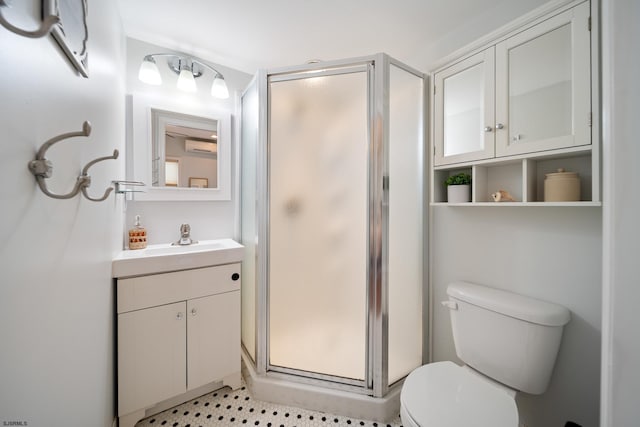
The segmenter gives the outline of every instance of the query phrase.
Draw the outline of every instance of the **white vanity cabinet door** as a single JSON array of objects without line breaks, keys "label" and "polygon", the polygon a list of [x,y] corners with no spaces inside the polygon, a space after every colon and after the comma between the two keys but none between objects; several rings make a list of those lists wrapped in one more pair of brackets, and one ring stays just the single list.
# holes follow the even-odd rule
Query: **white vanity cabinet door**
[{"label": "white vanity cabinet door", "polygon": [[434,79],[435,90],[434,101],[434,162],[436,166],[490,158],[494,157],[495,152],[494,111],[495,84],[494,69],[494,47],[489,47],[483,51],[454,64],[435,74]]},{"label": "white vanity cabinet door", "polygon": [[185,374],[186,360],[185,348],[186,344],[186,302],[180,302],[171,304],[118,314],[118,414],[122,416],[185,392],[186,388]]},{"label": "white vanity cabinet door", "polygon": [[190,390],[223,378],[228,375],[240,371],[240,291],[234,291],[187,301],[187,315],[188,319],[187,336],[187,388]]},{"label": "white vanity cabinet door", "polygon": [[589,2],[585,2],[552,17],[497,44],[496,51],[496,157],[524,154],[591,144],[591,113],[590,42],[589,21],[590,11]]}]

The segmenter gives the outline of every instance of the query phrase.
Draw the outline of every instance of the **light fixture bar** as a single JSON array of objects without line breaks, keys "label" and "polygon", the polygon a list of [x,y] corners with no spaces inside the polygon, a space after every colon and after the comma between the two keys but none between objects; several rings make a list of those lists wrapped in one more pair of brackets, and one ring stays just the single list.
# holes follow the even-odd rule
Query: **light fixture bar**
[{"label": "light fixture bar", "polygon": [[172,71],[178,75],[177,87],[181,90],[192,92],[196,92],[197,90],[195,79],[203,75],[206,68],[214,73],[214,78],[211,89],[211,96],[221,99],[227,99],[229,95],[228,89],[223,75],[219,71],[207,64],[195,58],[166,53],[148,54],[144,58],[139,71],[139,79],[145,83],[149,84],[158,85],[162,83],[161,77],[155,61],[156,57],[167,57],[167,65]]}]

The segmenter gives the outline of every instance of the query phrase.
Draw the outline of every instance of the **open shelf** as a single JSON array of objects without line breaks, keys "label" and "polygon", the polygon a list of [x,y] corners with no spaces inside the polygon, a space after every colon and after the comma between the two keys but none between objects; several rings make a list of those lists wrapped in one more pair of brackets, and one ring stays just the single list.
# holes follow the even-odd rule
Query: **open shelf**
[{"label": "open shelf", "polygon": [[578,207],[598,207],[602,206],[602,202],[596,202],[580,201],[578,202],[506,202],[502,203],[490,202],[480,202],[458,203],[437,202],[431,203],[431,206],[436,206],[475,207],[481,206],[488,207],[497,207],[495,206],[503,207],[507,206],[514,207]]},{"label": "open shelf", "polygon": [[[512,158],[502,158],[476,162],[471,164],[455,165],[433,168],[432,196],[431,204],[436,206],[444,204],[454,206],[601,206],[598,192],[593,190],[598,188],[599,171],[592,155],[591,149],[583,150],[550,151],[529,156],[520,156]],[[580,201],[568,202],[544,202],[544,183],[546,174],[557,172],[559,168],[579,174],[581,190]],[[468,203],[447,204],[447,190],[443,183],[447,177],[464,171],[472,176],[472,201]],[[500,190],[506,190],[516,201],[514,202],[494,202],[491,194]]]}]

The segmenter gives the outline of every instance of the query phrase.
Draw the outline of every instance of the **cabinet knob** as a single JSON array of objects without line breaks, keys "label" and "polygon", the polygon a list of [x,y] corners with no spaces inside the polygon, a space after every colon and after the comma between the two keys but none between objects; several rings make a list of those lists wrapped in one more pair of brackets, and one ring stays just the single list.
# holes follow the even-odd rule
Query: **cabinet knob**
[{"label": "cabinet knob", "polygon": [[486,126],[484,129],[484,132],[492,132],[493,130],[494,129],[490,126]]},{"label": "cabinet knob", "polygon": [[503,129],[504,127],[505,126],[501,123],[497,123],[496,125],[496,129]]},{"label": "cabinet knob", "polygon": [[182,312],[178,312],[176,316],[177,321],[178,320],[181,320],[183,318],[183,314]]},{"label": "cabinet knob", "polygon": [[194,316],[198,313],[197,312],[196,308],[192,308],[191,313],[192,316]]},{"label": "cabinet knob", "polygon": [[233,273],[231,277],[231,278],[233,281],[237,281],[240,277],[239,273]]}]

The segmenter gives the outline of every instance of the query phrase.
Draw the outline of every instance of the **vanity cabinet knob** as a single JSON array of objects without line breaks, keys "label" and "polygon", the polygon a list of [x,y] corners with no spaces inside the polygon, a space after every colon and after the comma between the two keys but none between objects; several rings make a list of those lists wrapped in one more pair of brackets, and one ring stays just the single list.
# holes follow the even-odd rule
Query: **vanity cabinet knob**
[{"label": "vanity cabinet knob", "polygon": [[497,123],[496,125],[496,129],[503,129],[504,127],[505,126],[501,123]]},{"label": "vanity cabinet knob", "polygon": [[178,312],[176,316],[177,321],[178,320],[181,320],[183,318],[183,314],[182,312]]},{"label": "vanity cabinet knob", "polygon": [[193,308],[191,311],[191,315],[194,316],[198,313],[197,312],[196,308]]},{"label": "vanity cabinet knob", "polygon": [[486,126],[484,129],[484,132],[492,132],[493,130],[494,129],[490,126]]},{"label": "vanity cabinet knob", "polygon": [[231,277],[232,280],[235,281],[239,280],[240,276],[240,274],[238,273],[233,273]]}]

